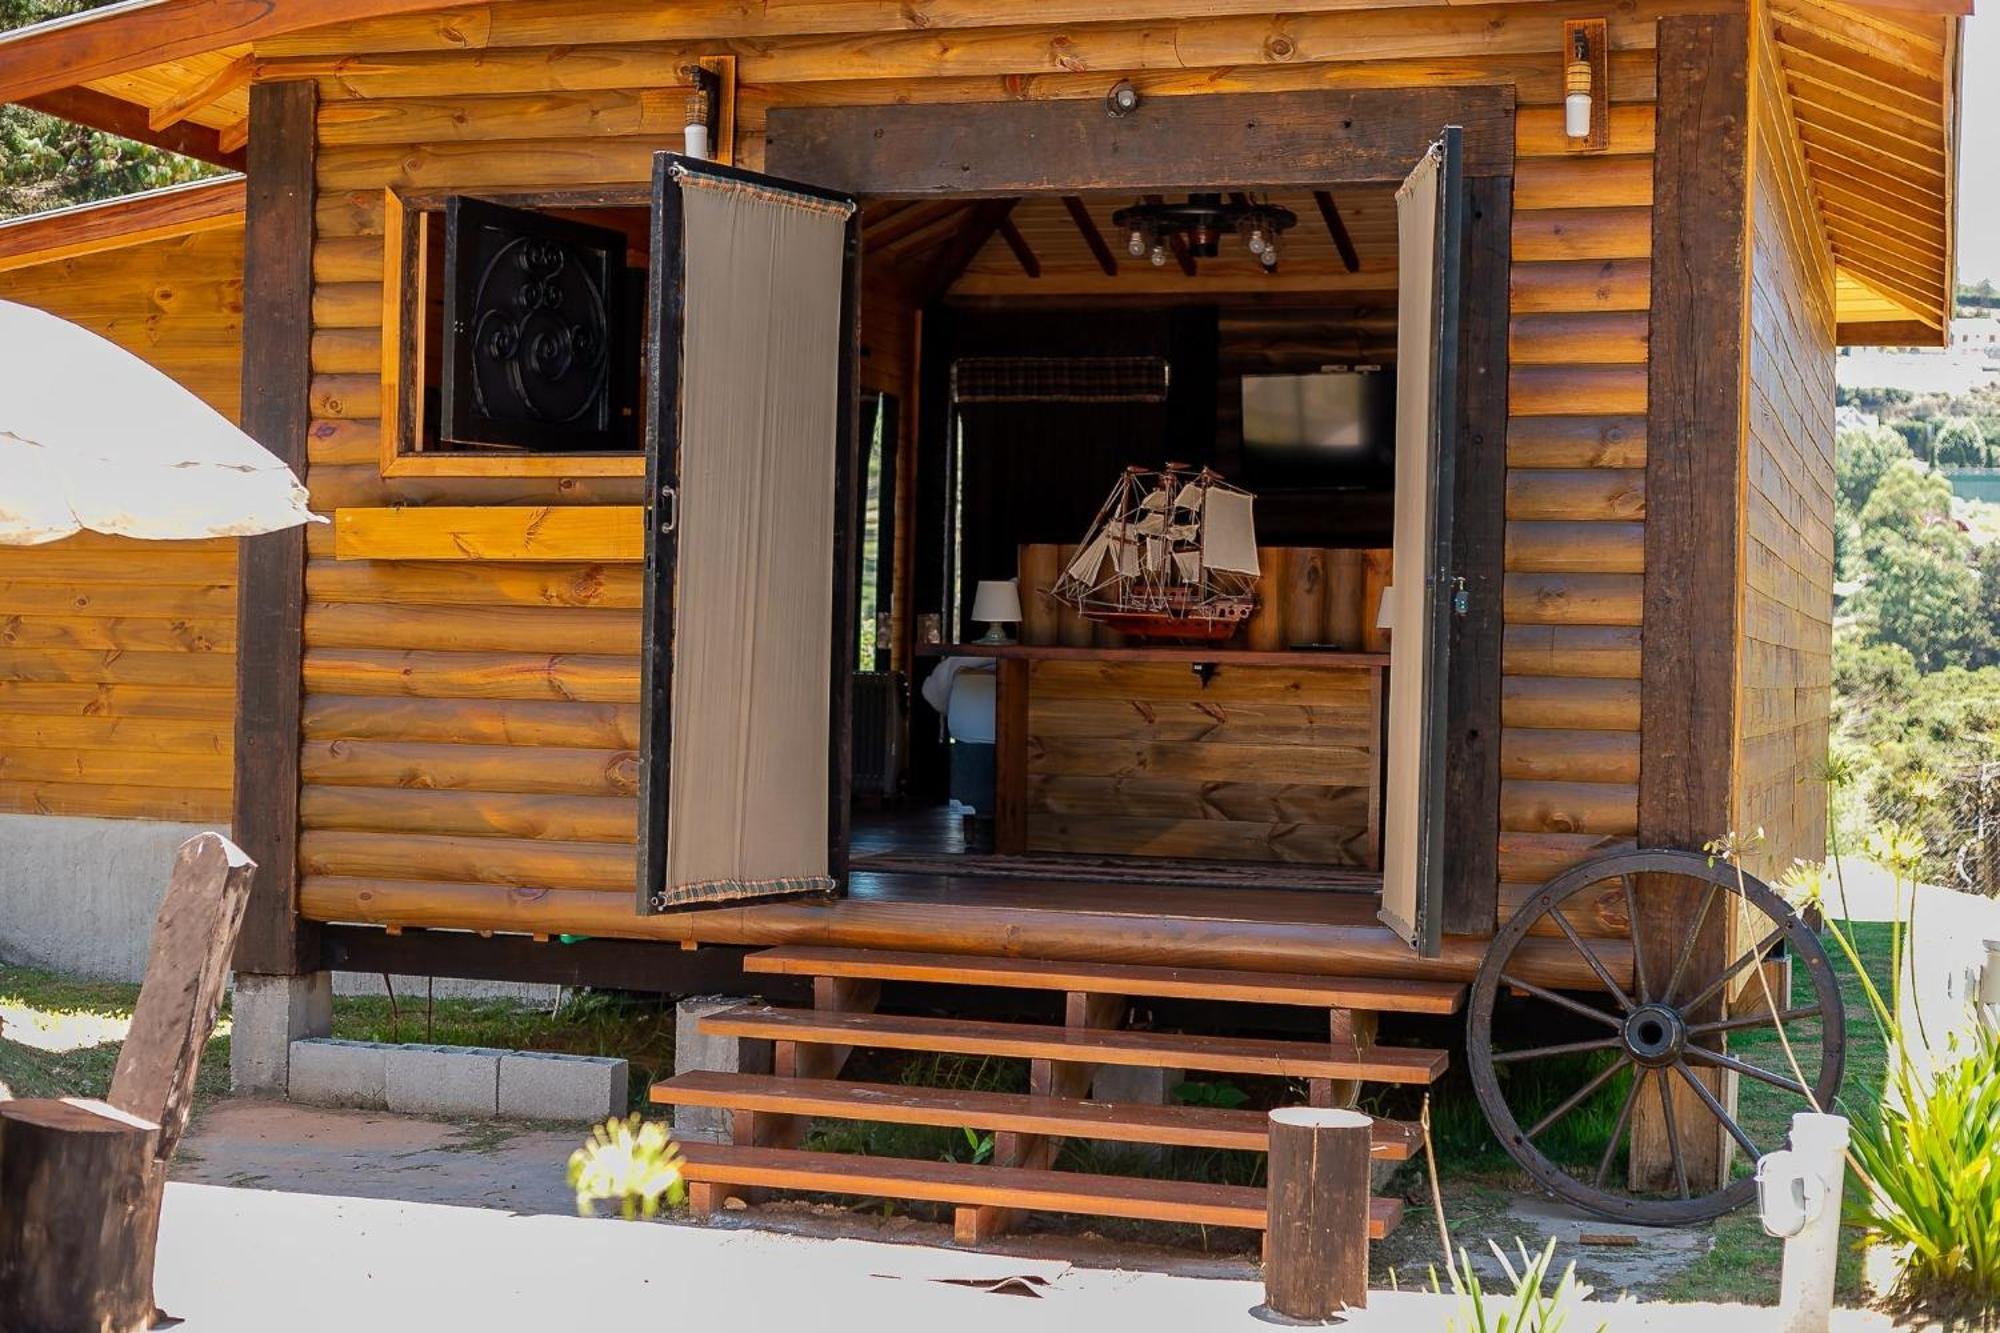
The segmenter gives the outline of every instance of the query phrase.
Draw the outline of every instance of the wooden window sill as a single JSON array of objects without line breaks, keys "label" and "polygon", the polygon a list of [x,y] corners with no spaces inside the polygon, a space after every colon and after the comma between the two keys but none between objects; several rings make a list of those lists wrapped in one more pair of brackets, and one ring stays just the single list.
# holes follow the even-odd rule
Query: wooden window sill
[{"label": "wooden window sill", "polygon": [[641,453],[619,454],[581,454],[549,453],[500,456],[496,455],[442,451],[433,453],[399,454],[383,459],[382,472],[385,477],[468,478],[641,477],[645,474],[645,456]]},{"label": "wooden window sill", "polygon": [[526,506],[339,508],[333,514],[336,559],[347,560],[574,561],[605,563],[637,563],[645,559],[644,512],[640,506],[576,506]]}]

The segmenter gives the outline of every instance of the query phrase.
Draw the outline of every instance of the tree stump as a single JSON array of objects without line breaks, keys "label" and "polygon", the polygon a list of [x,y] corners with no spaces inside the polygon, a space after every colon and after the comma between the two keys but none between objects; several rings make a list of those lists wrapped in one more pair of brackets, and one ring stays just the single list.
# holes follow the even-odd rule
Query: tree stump
[{"label": "tree stump", "polygon": [[154,1168],[159,1127],[103,1103],[78,1099],[31,1099],[0,1103],[0,1327],[12,1333],[136,1333],[152,1326],[154,1313],[152,1281],[159,1178]]},{"label": "tree stump", "polygon": [[1264,1277],[1267,1309],[1290,1320],[1323,1321],[1346,1309],[1365,1309],[1367,1296],[1371,1117],[1351,1110],[1295,1107],[1274,1110],[1269,1115],[1268,1216]]}]

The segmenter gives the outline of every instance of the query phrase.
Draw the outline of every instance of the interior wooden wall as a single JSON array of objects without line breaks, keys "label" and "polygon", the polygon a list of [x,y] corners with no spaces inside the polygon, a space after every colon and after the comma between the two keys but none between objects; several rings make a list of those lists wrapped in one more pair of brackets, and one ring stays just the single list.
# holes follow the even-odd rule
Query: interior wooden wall
[{"label": "interior wooden wall", "polygon": [[[581,28],[564,5],[517,0],[473,11],[476,23],[420,14],[298,33],[261,46],[260,78],[316,78],[320,93],[311,485],[315,505],[636,502],[637,479],[383,480],[376,469],[382,189],[595,185],[646,180],[653,150],[678,132],[678,69],[695,54],[735,54],[739,65],[737,162],[760,166],[764,115],[771,105],[1072,98],[1091,116],[1111,82],[1127,76],[1146,94],[1511,82],[1520,103],[1514,232],[1502,875],[1510,886],[1534,885],[1573,860],[1632,835],[1636,792],[1654,22],[1663,13],[1714,9],[1716,0],[1634,0],[1611,15],[1609,152],[1572,154],[1561,131],[1561,7],[1532,3],[1164,17],[1147,3],[905,10],[859,1],[808,6],[603,0]],[[308,585],[302,908],[310,918],[558,931],[631,893],[639,592],[635,567],[336,564],[325,530],[314,530]]]},{"label": "interior wooden wall", "polygon": [[[0,811],[227,822],[231,807],[236,591],[236,541],[144,542],[85,533],[44,547],[0,547]],[[0,272],[0,298],[38,307],[83,326],[143,358],[234,419],[239,395],[243,239],[241,224]]]},{"label": "interior wooden wall", "polygon": [[1827,807],[1824,770],[1831,709],[1832,588],[1834,577],[1834,264],[1815,210],[1780,68],[1763,25],[1752,25],[1754,70],[1749,318],[1748,420],[1745,444],[1736,814],[1738,833],[1765,832],[1750,864],[1765,874],[1781,874],[1797,857],[1818,861],[1825,852]]}]

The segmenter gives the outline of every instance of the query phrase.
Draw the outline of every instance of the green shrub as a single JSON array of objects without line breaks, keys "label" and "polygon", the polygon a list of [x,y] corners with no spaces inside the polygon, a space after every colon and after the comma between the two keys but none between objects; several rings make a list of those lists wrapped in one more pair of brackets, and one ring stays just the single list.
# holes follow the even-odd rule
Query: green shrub
[{"label": "green shrub", "polygon": [[[1538,1254],[1531,1255],[1517,1237],[1521,1268],[1516,1267],[1497,1243],[1488,1242],[1514,1290],[1509,1295],[1487,1294],[1462,1248],[1450,1274],[1452,1290],[1459,1299],[1458,1315],[1446,1325],[1450,1333],[1552,1333],[1561,1333],[1578,1304],[1588,1301],[1593,1290],[1577,1280],[1573,1261],[1565,1267],[1553,1291],[1544,1294],[1556,1244],[1552,1237]],[[1431,1274],[1432,1289],[1440,1290],[1435,1270]],[[1596,1333],[1601,1333],[1606,1326],[1599,1322]]]},{"label": "green shrub", "polygon": [[1898,1296],[1907,1302],[1940,1311],[1958,1311],[1969,1305],[1990,1311],[2000,1306],[2000,1031],[1982,1024],[1968,1053],[1934,1074],[1927,1088],[1907,1068],[1892,1077],[1893,1089],[1876,1124],[1858,1125],[1852,1148],[1866,1186],[1849,1205],[1856,1218],[1875,1237],[1902,1250]]},{"label": "green shrub", "polygon": [[664,1122],[644,1121],[637,1112],[623,1119],[614,1117],[593,1128],[590,1139],[568,1159],[567,1181],[575,1192],[580,1216],[591,1216],[598,1202],[617,1201],[621,1216],[629,1220],[654,1217],[662,1203],[678,1204],[685,1194],[681,1155]]}]

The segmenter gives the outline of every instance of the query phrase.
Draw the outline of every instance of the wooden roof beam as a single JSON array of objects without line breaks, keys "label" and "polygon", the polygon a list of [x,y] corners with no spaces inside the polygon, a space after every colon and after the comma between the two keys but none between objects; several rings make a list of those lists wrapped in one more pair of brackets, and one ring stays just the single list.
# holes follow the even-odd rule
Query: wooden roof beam
[{"label": "wooden roof beam", "polygon": [[0,222],[0,272],[160,239],[241,225],[245,204],[245,181],[240,175],[186,184],[126,197],[65,208]]},{"label": "wooden roof beam", "polygon": [[1325,190],[1315,190],[1313,196],[1323,221],[1347,271],[1351,273],[1358,272],[1360,268],[1359,256],[1331,193]]},{"label": "wooden roof beam", "polygon": [[1032,279],[1041,277],[1041,265],[1039,259],[1011,217],[1002,217],[997,229],[997,233],[1013,255],[1025,276]]},{"label": "wooden roof beam", "polygon": [[925,305],[943,297],[975,257],[1006,221],[1020,201],[1018,197],[980,200],[968,209],[966,223],[944,249],[942,255],[918,283],[918,292]]},{"label": "wooden roof beam", "polygon": [[244,170],[245,161],[242,144],[225,145],[222,134],[208,127],[185,121],[155,131],[149,124],[146,108],[82,86],[56,90],[21,99],[20,104],[30,109],[236,171]]},{"label": "wooden roof beam", "polygon": [[1864,258],[1843,253],[1836,241],[1835,248],[1836,267],[1845,269],[1892,299],[1907,306],[1913,314],[1930,321],[1934,313],[1943,310],[1943,292],[1938,289],[1920,289],[1904,279],[1884,273],[1881,266]]},{"label": "wooden roof beam", "polygon": [[255,65],[254,56],[245,53],[148,112],[148,125],[155,130],[162,130],[185,119],[221,99],[245,88],[249,84]]},{"label": "wooden roof beam", "polygon": [[1074,195],[1065,195],[1062,199],[1064,207],[1102,272],[1108,277],[1116,277],[1118,270],[1118,263],[1082,199]]},{"label": "wooden roof beam", "polygon": [[290,31],[435,7],[435,0],[316,0],[275,3],[271,0],[126,0],[120,3],[0,34],[0,101],[16,102],[134,70]]}]

